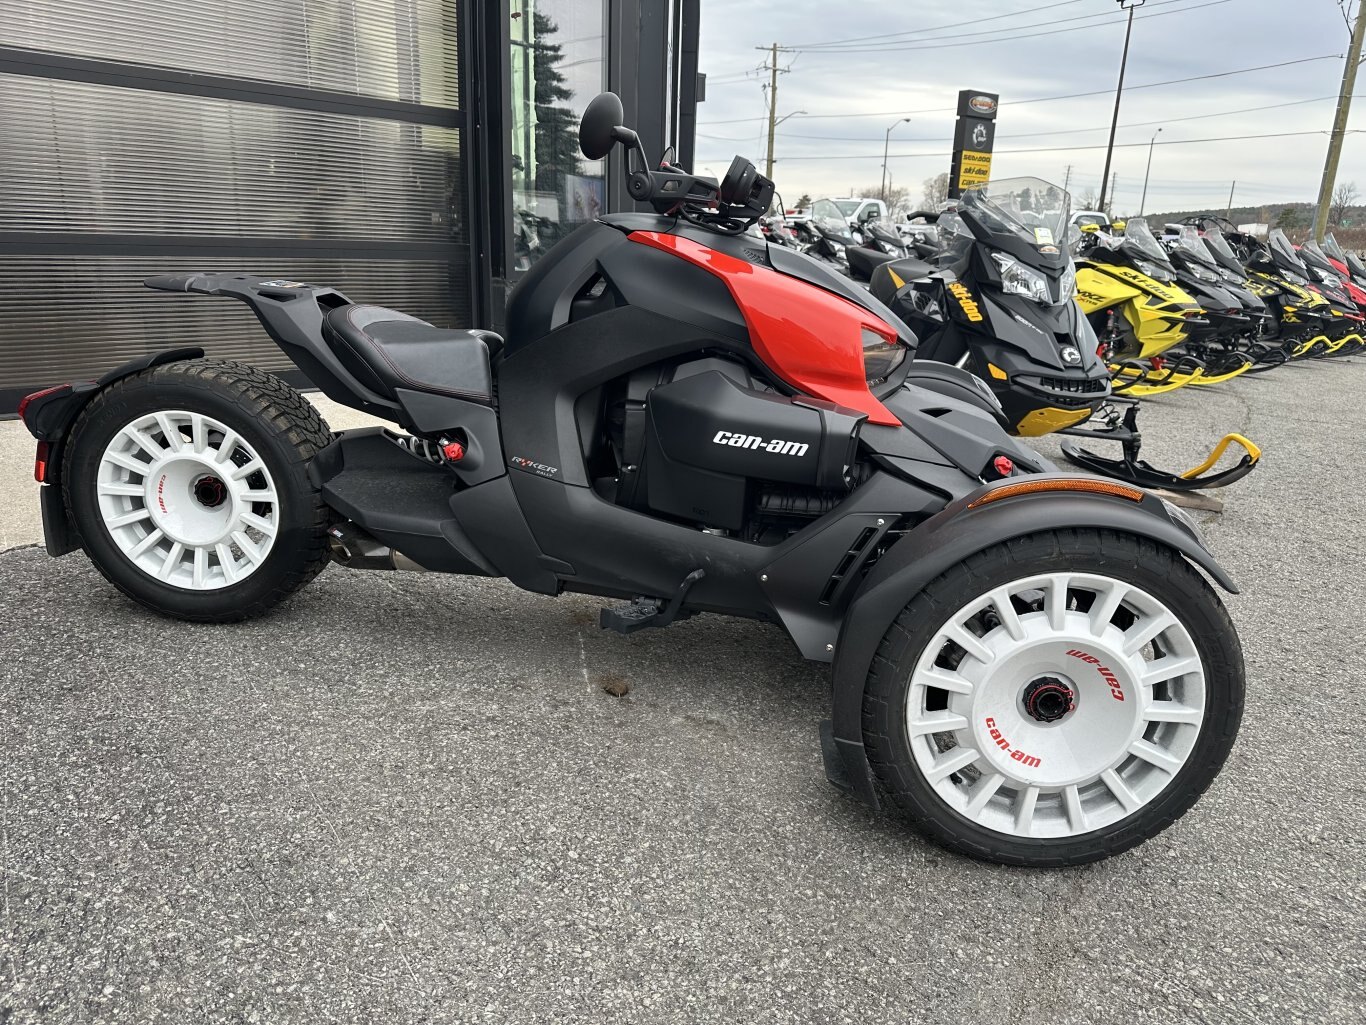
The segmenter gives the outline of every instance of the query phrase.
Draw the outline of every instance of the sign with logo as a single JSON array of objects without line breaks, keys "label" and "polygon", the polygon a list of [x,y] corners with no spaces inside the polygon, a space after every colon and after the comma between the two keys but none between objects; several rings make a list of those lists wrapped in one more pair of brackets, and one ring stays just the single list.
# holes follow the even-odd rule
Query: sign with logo
[{"label": "sign with logo", "polygon": [[952,165],[950,175],[949,199],[956,198],[965,190],[985,183],[990,179],[996,117],[999,105],[999,95],[976,90],[964,90],[959,93]]}]

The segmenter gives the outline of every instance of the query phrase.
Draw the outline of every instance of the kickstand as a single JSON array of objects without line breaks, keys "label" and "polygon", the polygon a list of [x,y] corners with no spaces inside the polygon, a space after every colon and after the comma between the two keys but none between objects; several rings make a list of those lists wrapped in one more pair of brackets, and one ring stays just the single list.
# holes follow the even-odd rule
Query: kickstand
[{"label": "kickstand", "polygon": [[600,609],[600,628],[627,634],[650,627],[666,627],[676,621],[688,618],[694,613],[682,609],[683,602],[692,586],[706,575],[704,570],[698,568],[686,576],[670,600],[666,603],[659,599],[639,597],[629,603],[612,608]]}]

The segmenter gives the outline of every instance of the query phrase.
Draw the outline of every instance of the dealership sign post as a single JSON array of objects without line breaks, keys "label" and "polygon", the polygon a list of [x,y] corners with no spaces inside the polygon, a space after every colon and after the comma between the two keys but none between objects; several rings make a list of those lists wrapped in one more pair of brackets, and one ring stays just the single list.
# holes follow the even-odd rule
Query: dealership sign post
[{"label": "dealership sign post", "polygon": [[959,96],[953,154],[948,195],[950,199],[957,199],[963,190],[985,183],[990,179],[991,160],[999,95],[972,90],[962,90]]}]

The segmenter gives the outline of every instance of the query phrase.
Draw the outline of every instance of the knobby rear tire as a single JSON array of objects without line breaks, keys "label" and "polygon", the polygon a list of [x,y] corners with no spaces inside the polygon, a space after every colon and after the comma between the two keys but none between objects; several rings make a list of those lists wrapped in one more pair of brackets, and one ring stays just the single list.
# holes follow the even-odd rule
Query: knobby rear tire
[{"label": "knobby rear tire", "polygon": [[[333,438],[319,412],[295,390],[273,375],[236,361],[200,359],[157,366],[118,381],[101,391],[77,417],[64,460],[63,484],[67,509],[85,550],[101,574],[128,597],[161,615],[193,622],[220,623],[245,620],[266,613],[309,583],[328,563],[327,531],[332,515],[308,477],[308,464]],[[140,569],[114,541],[99,504],[96,479],[109,442],[137,416],[163,410],[180,410],[207,415],[238,433],[264,463],[278,497],[279,521],[273,544],[262,561],[241,581],[207,591],[171,585]]]}]

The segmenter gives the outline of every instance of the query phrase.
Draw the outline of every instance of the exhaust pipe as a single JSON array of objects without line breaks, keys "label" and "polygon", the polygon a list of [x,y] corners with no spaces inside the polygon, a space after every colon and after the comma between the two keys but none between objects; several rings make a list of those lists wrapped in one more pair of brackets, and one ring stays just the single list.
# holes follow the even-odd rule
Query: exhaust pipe
[{"label": "exhaust pipe", "polygon": [[354,524],[350,522],[333,526],[329,531],[329,546],[333,560],[346,568],[362,570],[395,570],[425,572],[425,568],[401,553],[390,548]]}]

